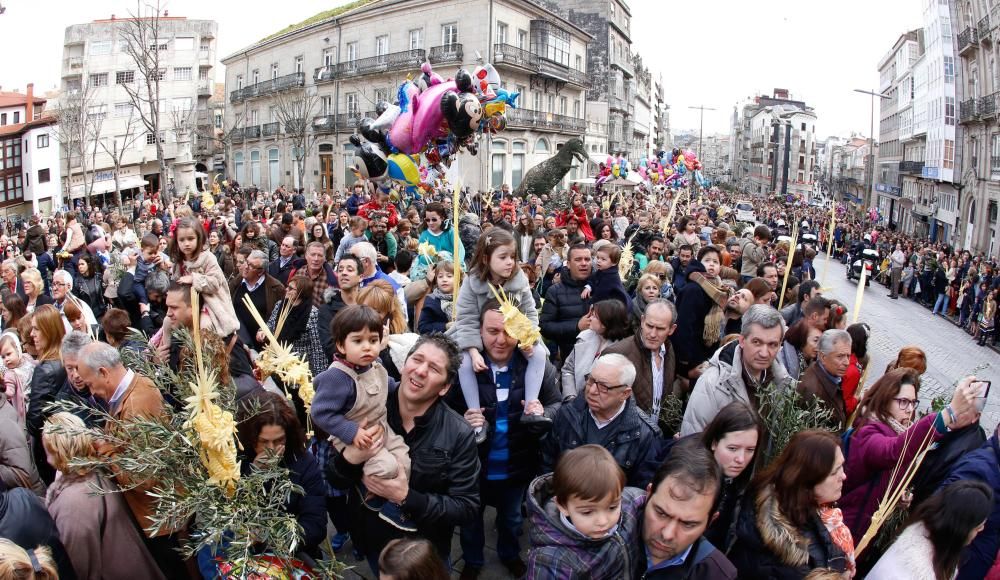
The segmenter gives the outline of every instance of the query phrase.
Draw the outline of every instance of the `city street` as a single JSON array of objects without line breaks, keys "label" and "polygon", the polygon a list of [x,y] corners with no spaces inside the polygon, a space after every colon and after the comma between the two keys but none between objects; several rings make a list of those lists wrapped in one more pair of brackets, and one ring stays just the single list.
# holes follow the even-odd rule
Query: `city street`
[{"label": "city street", "polygon": [[[976,373],[980,379],[993,381],[994,385],[1000,385],[1000,355],[990,348],[977,346],[971,336],[947,319],[932,315],[930,310],[909,299],[892,300],[887,296],[888,288],[874,281],[865,291],[859,322],[868,322],[873,329],[867,348],[873,361],[867,379],[868,386],[879,378],[886,366],[904,345],[918,345],[927,355],[928,365],[919,394],[922,408],[926,408],[934,397],[945,396],[949,399],[954,383],[980,365],[990,363],[990,367]],[[857,281],[847,281],[844,266],[835,260],[824,281],[824,270],[827,264],[824,254],[815,259],[816,274],[824,285],[824,295],[839,300],[847,306],[849,323],[853,321]],[[1000,396],[993,390],[980,423],[989,431],[1000,422]]]}]

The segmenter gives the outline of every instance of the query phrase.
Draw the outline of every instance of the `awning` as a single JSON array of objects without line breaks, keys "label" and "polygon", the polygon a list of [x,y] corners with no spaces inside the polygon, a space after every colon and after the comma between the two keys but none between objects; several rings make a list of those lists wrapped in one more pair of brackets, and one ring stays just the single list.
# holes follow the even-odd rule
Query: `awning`
[{"label": "awning", "polygon": [[571,180],[570,183],[574,183],[584,185],[592,185],[596,182],[594,178],[583,178],[579,179]]},{"label": "awning", "polygon": [[[119,186],[122,191],[147,185],[149,183],[141,176],[127,176],[119,178]],[[109,193],[115,191],[115,181],[113,179],[100,181],[93,183],[92,195],[99,195]],[[86,185],[82,184],[71,188],[71,196],[73,199],[85,197],[86,193]]]},{"label": "awning", "polygon": [[606,163],[609,157],[607,153],[589,153],[588,156],[589,161],[595,165],[598,165],[602,163]]}]

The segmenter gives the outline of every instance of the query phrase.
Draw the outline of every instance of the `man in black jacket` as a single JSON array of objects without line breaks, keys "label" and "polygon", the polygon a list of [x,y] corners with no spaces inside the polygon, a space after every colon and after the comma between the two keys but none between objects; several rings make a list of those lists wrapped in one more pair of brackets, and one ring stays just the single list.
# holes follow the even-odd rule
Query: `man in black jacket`
[{"label": "man in black jacket", "polygon": [[638,408],[632,395],[632,385],[636,376],[636,369],[628,359],[619,354],[604,354],[595,361],[585,386],[585,396],[579,396],[561,407],[553,423],[552,430],[542,442],[542,473],[550,473],[562,452],[587,444],[597,444],[608,450],[626,474],[628,486],[644,488],[655,470],[656,442],[662,435],[656,423]]},{"label": "man in black jacket", "polygon": [[[468,409],[460,389],[455,389],[449,394],[448,403],[462,414],[473,429],[487,426],[487,439],[479,446],[481,507],[478,519],[462,527],[460,537],[465,565],[461,578],[467,580],[476,579],[485,563],[484,552],[485,538],[482,512],[488,504],[497,509],[497,552],[502,564],[518,579],[526,573],[526,565],[520,558],[519,534],[522,522],[521,508],[528,484],[538,473],[540,465],[540,427],[542,423],[522,424],[520,420],[524,413],[526,358],[517,347],[518,341],[506,332],[499,302],[490,299],[480,312],[480,331],[484,349],[483,356],[490,369],[476,373],[482,408]],[[533,412],[540,410],[551,419],[559,409],[561,398],[559,375],[554,366],[547,361],[539,401],[532,401]]]},{"label": "man in black jacket", "polygon": [[380,479],[363,475],[363,464],[383,448],[384,438],[378,424],[364,428],[376,443],[366,450],[348,446],[339,454],[335,453],[327,465],[327,479],[334,488],[350,490],[348,502],[352,525],[350,532],[355,545],[366,557],[373,571],[378,572],[377,560],[381,551],[390,540],[404,536],[402,532],[379,517],[379,513],[365,506],[359,488],[361,483],[371,493],[401,506],[404,518],[411,520],[418,527],[415,536],[430,540],[442,558],[448,561],[454,527],[472,522],[479,514],[479,462],[474,432],[465,420],[441,400],[447,393],[461,363],[461,352],[453,341],[439,334],[420,337],[403,366],[399,387],[390,393],[386,406],[388,426],[402,436],[408,447],[412,465],[409,475],[401,469],[395,479]]},{"label": "man in black jacket", "polygon": [[296,254],[297,250],[295,238],[291,236],[285,236],[282,241],[279,247],[279,259],[272,261],[268,267],[268,274],[279,281],[283,285],[287,285],[289,276],[292,271],[301,268],[305,263],[305,259],[297,258]]},{"label": "man in black jacket", "polygon": [[560,282],[550,287],[546,292],[539,318],[540,332],[546,340],[557,347],[559,361],[563,361],[573,351],[578,333],[589,327],[588,313],[590,306],[589,300],[584,300],[581,295],[591,273],[592,265],[591,250],[583,244],[570,247],[568,254],[568,266],[560,272]]}]

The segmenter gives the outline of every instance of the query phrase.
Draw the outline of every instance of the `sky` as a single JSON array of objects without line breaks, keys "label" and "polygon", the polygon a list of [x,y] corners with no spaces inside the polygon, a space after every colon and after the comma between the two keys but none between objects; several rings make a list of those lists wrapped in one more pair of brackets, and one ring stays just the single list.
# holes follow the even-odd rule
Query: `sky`
[{"label": "sky", "polygon": [[[783,87],[815,109],[819,136],[869,134],[871,99],[852,89],[878,89],[877,65],[902,33],[921,26],[923,0],[840,0],[836,3],[817,0],[702,0],[680,3],[657,0],[631,0],[633,51],[637,49],[652,72],[663,76],[673,132],[699,129],[699,112],[688,107],[701,105],[717,109],[704,112],[704,134],[728,133],[733,107],[751,97]],[[37,93],[58,87],[65,27],[115,15],[122,17],[136,10],[136,0],[0,0],[7,11],[0,16],[0,54],[5,55],[0,71],[0,88],[8,91],[34,81]],[[175,16],[217,20],[219,27],[217,55],[226,56],[291,23],[346,2],[342,0],[283,0],[271,12],[245,0],[161,0],[161,6]],[[216,72],[217,82],[225,80],[221,63]]]}]

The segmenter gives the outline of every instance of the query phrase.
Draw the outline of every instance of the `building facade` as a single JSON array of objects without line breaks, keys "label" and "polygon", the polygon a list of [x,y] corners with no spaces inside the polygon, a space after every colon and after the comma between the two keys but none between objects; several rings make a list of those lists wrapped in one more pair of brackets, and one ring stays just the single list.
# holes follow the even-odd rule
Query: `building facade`
[{"label": "building facade", "polygon": [[902,174],[919,172],[923,163],[912,162],[904,163],[904,142],[900,137],[902,118],[912,119],[913,87],[912,69],[921,52],[920,45],[923,31],[915,30],[901,35],[892,48],[880,62],[878,68],[880,77],[879,92],[884,96],[879,99],[879,155],[876,164],[874,200],[868,200],[868,205],[874,203],[883,217],[891,226],[899,222],[901,210],[902,184]]},{"label": "building facade", "polygon": [[[394,2],[376,1],[283,31],[224,58],[227,92],[226,123],[238,127],[231,149],[229,174],[242,184],[271,190],[280,185],[325,191],[344,189],[356,180],[350,170],[356,147],[348,141],[363,117],[374,117],[377,102],[395,100],[399,86],[410,76],[417,77],[425,60],[447,79],[460,68],[471,70],[483,62],[491,62],[500,73],[504,89],[520,93],[517,109],[507,109],[507,129],[496,135],[482,137],[478,155],[460,154],[465,186],[482,189],[509,184],[516,188],[529,168],[552,156],[568,139],[583,138],[587,130],[586,103],[588,34],[554,12],[524,0],[409,0]],[[291,100],[303,103],[305,131],[291,131],[306,137],[295,147],[280,107]],[[305,167],[303,183],[298,183],[299,159]],[[584,169],[575,168],[566,179],[581,177]]]},{"label": "building facade", "polygon": [[958,231],[956,245],[974,252],[984,252],[995,258],[1000,250],[1000,229],[997,224],[1000,199],[1000,128],[997,109],[1000,104],[1000,72],[997,67],[1000,14],[1000,2],[988,10],[981,2],[958,2],[957,7],[957,50],[960,64],[958,69],[962,82],[960,88],[965,92],[959,108],[962,150],[961,195],[957,209]]},{"label": "building facade", "polygon": [[56,117],[44,113],[46,99],[34,96],[33,85],[29,84],[25,93],[15,92],[0,92],[0,216],[16,215],[26,216],[36,213],[49,214],[63,205],[60,190],[60,163],[56,130]]},{"label": "building facade", "polygon": [[758,96],[735,112],[731,132],[732,152],[729,163],[736,183],[753,194],[770,194],[793,195],[807,200],[813,189],[816,151],[815,133],[817,117],[813,109],[801,101],[791,99],[787,90],[775,89],[772,97]]},{"label": "building facade", "polygon": [[[212,154],[206,147],[198,148],[198,135],[211,131],[213,118],[208,102],[214,91],[217,24],[209,20],[192,20],[164,15],[158,19],[159,41],[149,49],[157,51],[160,71],[159,92],[160,136],[148,132],[126,89],[143,82],[134,59],[126,52],[122,31],[135,24],[131,19],[112,18],[68,26],[65,31],[62,70],[62,90],[64,95],[85,94],[90,116],[99,120],[99,138],[114,151],[121,151],[119,186],[123,192],[160,189],[156,139],[162,141],[169,178],[178,194],[197,189],[196,177],[204,176],[216,165]],[[89,180],[94,182],[90,194],[97,195],[115,192],[115,162],[103,146],[91,145],[97,151],[93,166],[88,166],[86,177],[78,164],[65,177],[69,180],[73,199],[84,197]]]}]

